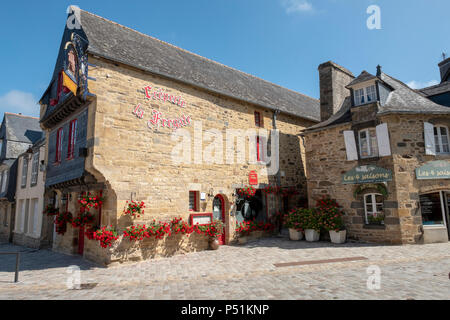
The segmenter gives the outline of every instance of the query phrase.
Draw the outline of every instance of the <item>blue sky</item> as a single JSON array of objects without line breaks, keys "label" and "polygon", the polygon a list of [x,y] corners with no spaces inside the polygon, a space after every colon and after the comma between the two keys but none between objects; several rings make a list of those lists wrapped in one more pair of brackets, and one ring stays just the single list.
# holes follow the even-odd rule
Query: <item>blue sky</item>
[{"label": "blue sky", "polygon": [[[441,52],[450,53],[450,1],[446,0],[202,0],[175,0],[155,1],[151,0],[107,1],[94,0],[66,1],[58,0],[26,1],[16,0],[2,3],[0,37],[1,42],[0,111],[17,112],[36,116],[40,113],[37,103],[49,83],[66,20],[66,7],[71,4],[208,58],[313,97],[319,98],[319,84],[317,68],[320,63],[331,60],[347,68],[357,76],[363,69],[375,74],[377,63],[383,67],[383,71],[415,87],[421,87],[436,83],[440,79],[437,64],[442,60]],[[381,29],[368,30],[366,22],[370,15],[365,11],[373,3],[381,8]]]}]

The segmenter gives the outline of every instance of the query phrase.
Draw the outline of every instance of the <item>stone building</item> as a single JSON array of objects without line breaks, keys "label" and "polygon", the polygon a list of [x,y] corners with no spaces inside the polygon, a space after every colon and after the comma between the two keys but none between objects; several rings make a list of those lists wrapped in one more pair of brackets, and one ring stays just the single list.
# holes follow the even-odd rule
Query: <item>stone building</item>
[{"label": "stone building", "polygon": [[15,196],[16,207],[15,216],[15,227],[13,233],[13,243],[19,245],[25,246],[38,249],[45,247],[49,247],[53,237],[53,220],[43,214],[44,208],[45,178],[45,168],[44,164],[45,154],[45,135],[32,146],[17,158],[17,184]]},{"label": "stone building", "polygon": [[346,69],[332,62],[319,65],[321,122],[306,129],[303,133],[306,149],[306,173],[308,180],[308,196],[310,205],[325,195],[337,200],[346,213],[345,220],[349,237],[367,241],[397,244],[404,243],[423,243],[449,241],[450,171],[450,147],[449,140],[450,108],[436,103],[417,90],[413,90],[403,83],[381,71],[380,65],[375,75],[364,71],[356,78]]},{"label": "stone building", "polygon": [[[41,100],[41,125],[47,135],[46,156],[47,165],[46,180],[47,201],[75,215],[80,209],[77,201],[84,192],[103,196],[105,201],[96,213],[98,226],[112,225],[120,231],[133,224],[150,222],[154,219],[165,221],[178,216],[186,219],[221,219],[226,224],[222,242],[228,243],[233,240],[236,222],[245,219],[237,189],[251,184],[257,189],[256,198],[259,204],[251,210],[251,218],[267,221],[278,211],[302,204],[306,199],[306,180],[304,172],[304,148],[298,131],[319,123],[319,101],[202,57],[87,12],[73,10],[77,13],[69,15],[52,80]],[[139,247],[121,239],[110,249],[101,249],[97,242],[85,239],[83,228],[75,229],[68,225],[66,233],[55,237],[53,248],[60,251],[80,254],[89,259],[107,263],[129,259],[140,259],[182,252],[205,249],[208,241],[193,234],[189,239],[145,242]],[[128,200],[146,201],[145,216],[134,220],[123,214]],[[295,189],[299,195],[292,197],[265,195],[261,190],[269,185]]]},{"label": "stone building", "polygon": [[17,173],[17,157],[24,152],[43,135],[39,125],[39,119],[33,117],[25,116],[21,114],[5,113],[0,129],[0,222],[0,242],[4,241],[8,242],[12,241],[14,226],[15,200]]}]

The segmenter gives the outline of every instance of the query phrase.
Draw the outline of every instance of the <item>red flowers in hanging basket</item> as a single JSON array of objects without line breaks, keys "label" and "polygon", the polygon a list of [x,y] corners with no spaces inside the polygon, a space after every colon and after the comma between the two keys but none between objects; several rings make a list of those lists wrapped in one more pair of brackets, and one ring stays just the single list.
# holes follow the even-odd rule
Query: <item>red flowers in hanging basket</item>
[{"label": "red flowers in hanging basket", "polygon": [[98,196],[95,196],[90,193],[86,193],[88,194],[82,196],[78,201],[80,205],[80,210],[81,212],[85,211],[89,211],[92,208],[98,209],[103,203],[104,199]]},{"label": "red flowers in hanging basket", "polygon": [[93,214],[87,211],[88,212],[85,212],[79,213],[77,217],[72,219],[71,223],[74,228],[79,228],[83,226],[88,225],[94,222],[95,220],[95,218]]},{"label": "red flowers in hanging basket", "polygon": [[280,191],[280,187],[276,186],[272,186],[270,185],[266,187],[262,190],[265,194],[278,194]]},{"label": "red flowers in hanging basket", "polygon": [[72,214],[69,212],[62,212],[64,213],[59,213],[56,217],[54,221],[54,223],[56,226],[56,232],[61,235],[64,235],[67,230],[67,223],[71,223],[72,221]]},{"label": "red flowers in hanging basket", "polygon": [[59,209],[54,207],[52,204],[48,204],[45,209],[44,208],[43,214],[46,214],[48,216],[55,216],[59,214]]},{"label": "red flowers in hanging basket", "polygon": [[247,187],[237,189],[237,194],[241,196],[246,198],[250,198],[256,195],[256,190],[254,187],[250,186],[245,186]]},{"label": "red flowers in hanging basket", "polygon": [[124,209],[124,213],[125,215],[129,215],[135,218],[137,217],[138,218],[142,215],[144,214],[144,210],[146,207],[144,202],[143,201],[139,202],[133,201],[127,201],[127,208]]}]

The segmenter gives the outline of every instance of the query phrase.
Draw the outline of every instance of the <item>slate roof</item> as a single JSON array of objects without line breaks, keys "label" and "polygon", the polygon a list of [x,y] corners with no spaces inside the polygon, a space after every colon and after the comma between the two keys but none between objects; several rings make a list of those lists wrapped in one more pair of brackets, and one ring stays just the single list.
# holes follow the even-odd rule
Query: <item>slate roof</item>
[{"label": "slate roof", "polygon": [[156,74],[176,80],[217,93],[271,109],[278,109],[283,112],[317,122],[320,121],[320,107],[319,100],[312,98],[245,73],[192,53],[177,47],[85,11],[81,10],[81,25],[89,41],[88,52],[110,60],[132,66]]},{"label": "slate roof", "polygon": [[4,139],[13,141],[33,144],[37,141],[43,137],[43,133],[39,124],[39,118],[22,115],[11,113],[6,112],[4,115],[4,124],[6,129],[5,133],[6,137],[2,136],[0,139]]},{"label": "slate roof", "polygon": [[[419,93],[419,91],[412,89],[402,82],[386,74],[381,72],[380,76],[376,78],[393,89],[389,94],[385,104],[379,106],[378,115],[393,113],[408,114],[450,114],[450,108],[435,103]],[[351,122],[351,98],[349,95],[344,101],[339,111],[327,120],[305,129],[304,132],[313,131],[343,123],[347,123]]]},{"label": "slate roof", "polygon": [[376,79],[377,77],[371,74],[364,70],[365,71],[362,71],[360,75],[353,80],[353,81],[349,83],[346,87],[347,88],[354,86],[356,84],[362,83],[368,81],[372,79]]},{"label": "slate roof", "polygon": [[418,90],[419,92],[420,93],[427,97],[428,97],[441,94],[446,92],[450,92],[450,81],[448,81],[446,82],[440,83],[440,84],[424,88]]}]

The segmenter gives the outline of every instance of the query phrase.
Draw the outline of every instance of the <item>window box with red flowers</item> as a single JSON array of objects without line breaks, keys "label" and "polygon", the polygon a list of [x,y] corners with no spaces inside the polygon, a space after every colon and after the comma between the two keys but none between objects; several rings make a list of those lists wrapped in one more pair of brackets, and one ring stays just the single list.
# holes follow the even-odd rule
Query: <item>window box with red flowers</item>
[{"label": "window box with red flowers", "polygon": [[145,204],[143,201],[139,202],[135,201],[127,201],[127,206],[124,210],[124,214],[127,215],[131,216],[135,218],[140,218],[142,214],[143,216],[144,214]]},{"label": "window box with red flowers", "polygon": [[264,192],[262,193],[269,194],[275,194],[273,195],[279,194],[280,191],[280,187],[276,186],[272,186],[270,185],[266,187],[262,190]]},{"label": "window box with red flowers", "polygon": [[275,229],[275,225],[269,222],[258,222],[255,220],[251,221],[245,221],[241,223],[237,223],[236,225],[236,229],[235,229],[238,240],[240,244],[246,243],[251,233],[256,232],[271,232]]},{"label": "window box with red flowers", "polygon": [[171,233],[174,234],[180,234],[189,236],[194,231],[194,227],[192,226],[181,218],[175,218],[171,221],[170,226],[171,224]]}]

